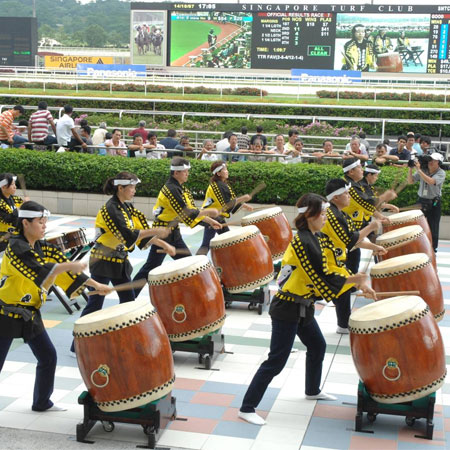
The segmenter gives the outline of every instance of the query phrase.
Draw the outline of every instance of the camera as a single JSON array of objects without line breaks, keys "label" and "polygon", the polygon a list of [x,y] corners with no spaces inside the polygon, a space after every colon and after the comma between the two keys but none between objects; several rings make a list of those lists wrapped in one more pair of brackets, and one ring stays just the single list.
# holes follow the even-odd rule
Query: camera
[{"label": "camera", "polygon": [[415,167],[415,159],[416,161],[416,158],[420,165],[420,168],[423,170],[428,168],[428,164],[431,160],[432,159],[430,155],[421,155],[417,157],[408,161],[408,167],[412,167],[411,168]]}]

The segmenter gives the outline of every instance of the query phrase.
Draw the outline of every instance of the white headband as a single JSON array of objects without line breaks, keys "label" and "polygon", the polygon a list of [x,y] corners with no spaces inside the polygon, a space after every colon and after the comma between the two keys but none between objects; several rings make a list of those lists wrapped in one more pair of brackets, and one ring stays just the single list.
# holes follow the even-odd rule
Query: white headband
[{"label": "white headband", "polygon": [[214,169],[212,173],[213,173],[214,176],[216,174],[225,168],[226,166],[227,165],[223,164],[219,166]]},{"label": "white headband", "polygon": [[372,168],[365,168],[364,171],[370,173],[378,174],[382,171],[380,170],[379,170]]},{"label": "white headband", "polygon": [[50,211],[46,210],[42,211],[35,211],[19,209],[18,213],[18,217],[21,218],[40,218],[47,217],[47,219],[50,215]]},{"label": "white headband", "polygon": [[191,168],[190,164],[184,164],[181,166],[175,166],[171,165],[170,168],[171,171],[181,171],[186,170]]},{"label": "white headband", "polygon": [[359,158],[358,160],[348,166],[347,166],[343,168],[343,172],[345,173],[360,165],[361,164]]},{"label": "white headband", "polygon": [[326,197],[328,201],[332,200],[333,197],[343,194],[344,192],[348,192],[351,186],[351,184],[349,183],[343,187],[336,190],[327,195]]},{"label": "white headband", "polygon": [[[0,188],[7,185],[8,184],[8,180],[6,178],[0,181]],[[13,176],[12,179],[13,177],[13,181],[14,183],[17,179],[17,176]]]},{"label": "white headband", "polygon": [[114,186],[121,185],[125,186],[128,185],[135,185],[141,182],[141,180],[140,179],[134,180],[136,179],[114,179]]},{"label": "white headband", "polygon": [[[298,208],[298,213],[305,213],[309,207],[310,206],[305,206],[307,207],[302,207]],[[322,211],[326,210],[330,205],[328,202],[322,202]]]}]

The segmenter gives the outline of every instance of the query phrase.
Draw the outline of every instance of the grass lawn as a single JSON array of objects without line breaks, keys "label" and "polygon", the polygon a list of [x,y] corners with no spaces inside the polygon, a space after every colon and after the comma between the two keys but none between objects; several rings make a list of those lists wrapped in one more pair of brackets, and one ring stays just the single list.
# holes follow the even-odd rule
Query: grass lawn
[{"label": "grass lawn", "polygon": [[137,43],[133,43],[133,64],[141,64],[165,66],[165,60],[163,59],[164,55],[155,55],[152,50],[143,55],[139,55]]}]

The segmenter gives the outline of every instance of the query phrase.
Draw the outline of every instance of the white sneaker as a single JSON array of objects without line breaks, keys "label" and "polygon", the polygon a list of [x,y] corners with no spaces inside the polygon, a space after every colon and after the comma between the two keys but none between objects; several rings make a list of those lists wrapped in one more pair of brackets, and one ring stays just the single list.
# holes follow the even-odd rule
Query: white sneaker
[{"label": "white sneaker", "polygon": [[238,416],[240,418],[245,421],[252,424],[261,426],[266,424],[265,420],[257,414],[255,412],[251,413],[248,413],[239,411]]},{"label": "white sneaker", "polygon": [[337,397],[334,396],[323,391],[322,391],[315,395],[305,395],[306,399],[311,400],[324,400],[333,401],[337,400]]},{"label": "white sneaker", "polygon": [[337,326],[336,333],[345,335],[349,334],[349,330],[348,328],[344,328],[339,326]]},{"label": "white sneaker", "polygon": [[69,356],[76,359],[77,357],[75,352],[69,351]]},{"label": "white sneaker", "polygon": [[54,405],[46,410],[42,411],[43,412],[60,412],[67,411],[67,408],[62,407],[55,405]]}]

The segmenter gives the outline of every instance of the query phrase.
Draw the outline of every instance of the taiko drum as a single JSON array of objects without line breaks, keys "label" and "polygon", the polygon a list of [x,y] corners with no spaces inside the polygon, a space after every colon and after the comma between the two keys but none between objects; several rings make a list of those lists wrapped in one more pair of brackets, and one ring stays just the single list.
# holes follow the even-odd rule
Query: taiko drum
[{"label": "taiko drum", "polygon": [[171,341],[184,341],[205,335],[221,328],[225,320],[225,310],[224,297],[219,278],[216,271],[205,255],[182,258],[163,265],[154,269],[149,273],[148,278],[151,301],[157,309]]},{"label": "taiko drum", "polygon": [[282,258],[293,236],[292,230],[285,215],[280,207],[273,207],[275,208],[270,208],[250,214],[242,218],[241,222],[243,226],[254,225],[259,229],[264,236],[271,252],[273,261]]},{"label": "taiko drum", "polygon": [[434,251],[431,244],[422,227],[418,225],[411,225],[389,231],[381,235],[376,238],[376,244],[381,246],[386,249],[388,253],[385,255],[378,255],[377,257],[379,261],[389,259],[397,256],[406,255],[412,253],[424,253],[430,258],[435,269],[437,269],[435,252]]},{"label": "taiko drum", "polygon": [[219,273],[222,282],[226,290],[232,293],[236,293],[248,291],[264,285],[271,281],[274,276],[274,270],[271,253],[269,247],[259,229],[255,225],[250,225],[239,229],[232,230],[216,236],[211,240],[210,244],[211,254],[214,265]]},{"label": "taiko drum", "polygon": [[107,308],[79,318],[74,325],[74,341],[78,364],[83,380],[99,409],[108,412],[121,411],[144,405],[165,396],[172,390],[174,382],[174,367],[170,343],[163,325],[156,311],[148,300],[136,300]]},{"label": "taiko drum", "polygon": [[393,52],[391,53],[385,53],[377,55],[377,72],[403,72],[403,64],[399,53]]},{"label": "taiko drum", "polygon": [[424,397],[437,390],[443,385],[446,374],[445,355],[443,341],[437,324],[426,303],[419,296],[400,296],[367,305],[353,312],[349,320],[350,344],[353,360],[360,378],[371,396],[379,403],[399,403],[411,401]]},{"label": "taiko drum", "polygon": [[432,265],[430,258],[425,253],[414,253],[406,255],[400,256],[385,260],[372,266],[370,273],[373,288],[376,292],[407,291],[419,291],[422,298],[429,306],[432,313],[437,321],[441,320],[445,313],[442,288],[436,272]]},{"label": "taiko drum", "polygon": [[421,210],[411,210],[409,211],[404,211],[399,213],[393,214],[389,216],[390,224],[383,224],[383,231],[385,232],[400,228],[405,226],[414,225],[420,225],[424,230],[431,244],[432,242],[432,238],[430,228],[426,218]]}]

